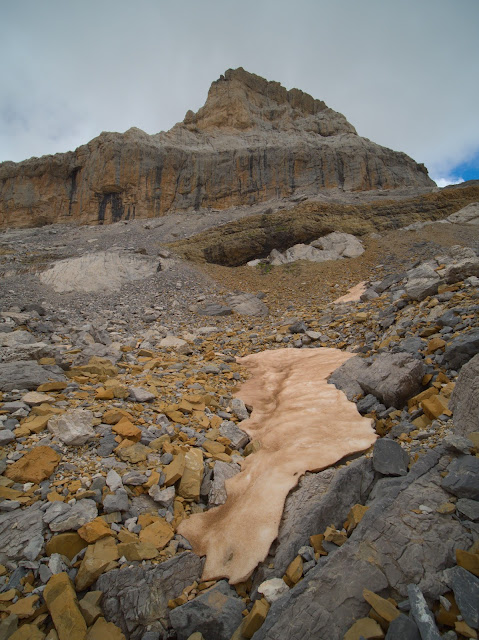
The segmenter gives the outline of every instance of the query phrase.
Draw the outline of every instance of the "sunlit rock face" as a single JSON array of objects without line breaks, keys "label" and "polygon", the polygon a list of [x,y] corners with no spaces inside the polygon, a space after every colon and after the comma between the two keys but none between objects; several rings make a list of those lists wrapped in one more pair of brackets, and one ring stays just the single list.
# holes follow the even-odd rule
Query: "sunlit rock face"
[{"label": "sunlit rock face", "polygon": [[237,394],[244,402],[253,406],[251,418],[241,423],[241,428],[262,444],[260,451],[246,458],[241,473],[226,481],[227,499],[225,504],[201,514],[195,514],[180,524],[178,532],[189,540],[196,554],[207,556],[202,579],[209,580],[225,577],[233,584],[246,580],[258,564],[266,558],[271,544],[277,535],[286,496],[305,472],[322,470],[348,455],[368,449],[376,439],[371,420],[363,417],[359,414],[354,403],[348,401],[344,393],[327,383],[328,376],[353,355],[336,349],[321,348],[304,350],[284,349],[268,351],[240,358],[239,362],[249,369],[252,375]]}]

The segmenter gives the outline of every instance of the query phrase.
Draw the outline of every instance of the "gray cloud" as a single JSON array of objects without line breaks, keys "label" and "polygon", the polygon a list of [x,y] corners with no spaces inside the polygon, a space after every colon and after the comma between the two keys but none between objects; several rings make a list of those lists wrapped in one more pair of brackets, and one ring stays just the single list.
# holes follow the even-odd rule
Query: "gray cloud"
[{"label": "gray cloud", "polygon": [[210,83],[228,68],[239,66],[289,87],[298,87],[346,115],[361,135],[408,154],[427,165],[434,177],[446,176],[455,165],[466,160],[479,150],[479,85],[477,81],[479,4],[476,0],[362,0],[342,0],[336,3],[324,0],[297,0],[294,4],[285,0],[183,0],[174,3],[164,0],[83,0],[80,4],[56,0],[24,0],[0,5],[0,51],[3,69],[0,84],[0,160],[14,160],[72,149],[106,130],[123,131],[134,125],[150,133],[167,130],[190,109],[196,110],[204,103]]}]

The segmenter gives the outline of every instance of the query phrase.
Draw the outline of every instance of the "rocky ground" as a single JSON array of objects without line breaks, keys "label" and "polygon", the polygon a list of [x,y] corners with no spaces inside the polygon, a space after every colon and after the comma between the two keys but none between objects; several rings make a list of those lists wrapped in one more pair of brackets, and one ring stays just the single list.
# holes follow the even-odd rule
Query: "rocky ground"
[{"label": "rocky ground", "polygon": [[[0,242],[0,639],[43,638],[223,640],[298,638],[341,639],[476,638],[479,622],[479,403],[478,224],[438,223],[417,229],[388,231],[363,237],[365,252],[358,257],[334,261],[230,268],[218,265],[195,265],[176,257],[164,243],[204,230],[213,221],[172,217],[95,227],[55,226],[2,233]],[[225,579],[201,581],[204,561],[177,530],[185,519],[226,502],[225,480],[239,473],[244,459],[262,447],[240,427],[252,410],[234,396],[247,374],[235,358],[271,349],[314,349],[328,346],[355,353],[330,379],[372,421],[379,438],[370,450],[315,473],[306,473],[287,498],[277,537],[268,555],[246,582],[230,586]],[[86,291],[84,285],[91,276],[79,262],[72,291],[55,280],[46,285],[38,277],[54,262],[109,251],[153,265],[151,275],[119,284],[105,265],[97,269],[98,290]],[[343,304],[332,302],[361,280],[368,284],[361,300]],[[69,263],[63,263],[64,284],[72,283]]]}]

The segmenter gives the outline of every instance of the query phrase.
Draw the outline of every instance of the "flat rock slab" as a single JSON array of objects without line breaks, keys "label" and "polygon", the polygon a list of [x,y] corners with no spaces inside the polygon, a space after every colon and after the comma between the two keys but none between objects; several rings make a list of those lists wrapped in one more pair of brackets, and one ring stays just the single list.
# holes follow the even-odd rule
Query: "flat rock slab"
[{"label": "flat rock slab", "polygon": [[387,594],[392,590],[407,598],[407,584],[416,584],[427,598],[435,599],[448,590],[443,569],[455,565],[455,548],[468,548],[472,542],[470,534],[456,519],[433,512],[429,514],[413,513],[422,504],[439,505],[447,500],[447,493],[440,487],[441,475],[449,462],[440,450],[435,449],[421,458],[404,478],[397,479],[387,492],[373,501],[351,538],[324,563],[318,563],[296,587],[272,605],[265,623],[255,635],[255,640],[290,638],[294,640],[311,640],[316,637],[331,640],[341,640],[355,620],[368,615],[369,607],[362,595],[364,586],[378,594]]},{"label": "flat rock slab", "polygon": [[155,274],[159,262],[148,257],[126,252],[110,251],[92,253],[76,258],[70,258],[56,262],[51,268],[39,274],[39,278],[42,283],[51,287],[57,292],[88,292],[111,291],[119,290],[123,284],[143,279]]},{"label": "flat rock slab", "polygon": [[456,602],[463,618],[468,625],[475,629],[479,629],[479,579],[468,571],[461,567],[457,566],[447,571],[447,581],[453,590]]},{"label": "flat rock slab", "polygon": [[185,552],[157,566],[143,567],[131,567],[121,570],[114,570],[100,576],[96,583],[96,589],[103,591],[102,609],[106,618],[118,625],[130,640],[140,640],[148,628],[159,631],[162,637],[169,620],[168,600],[178,597],[184,588],[199,580],[204,562],[192,552]]},{"label": "flat rock slab", "polygon": [[373,467],[375,471],[387,476],[402,476],[408,473],[409,456],[399,443],[393,440],[383,439],[378,439],[375,444],[373,450]]},{"label": "flat rock slab", "polygon": [[44,446],[37,446],[28,452],[17,461],[8,467],[5,472],[5,476],[10,479],[20,483],[31,482],[38,484],[50,476],[54,471],[61,459],[60,455],[50,447]]},{"label": "flat rock slab", "polygon": [[479,500],[479,458],[471,455],[465,455],[453,460],[447,469],[448,475],[442,480],[442,487],[454,495],[460,498],[468,498],[472,500]]},{"label": "flat rock slab", "polygon": [[450,408],[453,412],[455,431],[458,435],[467,436],[470,432],[479,431],[479,353],[471,359],[462,367],[452,394],[450,404]]},{"label": "flat rock slab", "polygon": [[50,371],[34,362],[26,360],[15,360],[4,363],[0,363],[0,391],[10,391],[14,389],[19,389],[36,390],[40,385],[50,381],[65,381],[66,377],[62,373]]},{"label": "flat rock slab", "polygon": [[[201,514],[195,514],[181,522],[177,531],[188,540],[197,554],[207,556],[203,580],[227,577],[232,584],[246,580],[258,563],[266,558],[271,544],[277,536],[286,496],[306,471],[320,471],[346,456],[369,448],[377,440],[369,419],[361,417],[354,403],[349,402],[342,392],[326,382],[333,370],[352,356],[348,353],[334,349],[321,348],[313,350],[281,349],[267,351],[242,358],[238,361],[250,369],[254,375],[242,386],[239,396],[245,403],[253,406],[251,417],[240,425],[252,439],[261,441],[261,449],[244,460],[241,473],[226,481],[227,499],[225,504]],[[248,536],[244,535],[244,522],[248,522]]]},{"label": "flat rock slab", "polygon": [[33,505],[22,510],[18,510],[13,513],[7,513],[0,516],[0,564],[5,564],[8,562],[14,562],[25,559],[24,552],[31,539],[41,536],[43,531],[42,512],[38,503]]}]

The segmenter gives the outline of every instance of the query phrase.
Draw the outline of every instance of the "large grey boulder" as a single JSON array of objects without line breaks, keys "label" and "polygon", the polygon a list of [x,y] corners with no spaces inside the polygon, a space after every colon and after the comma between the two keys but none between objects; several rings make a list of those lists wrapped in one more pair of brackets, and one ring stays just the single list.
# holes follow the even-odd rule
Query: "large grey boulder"
[{"label": "large grey boulder", "polygon": [[58,367],[54,367],[47,369],[39,365],[35,362],[26,360],[17,360],[0,364],[0,391],[10,391],[13,389],[24,389],[33,390],[42,384],[49,381],[65,381],[66,378]]},{"label": "large grey boulder", "polygon": [[478,202],[472,203],[461,209],[455,213],[448,216],[446,220],[451,223],[462,224],[479,224],[479,204]]},{"label": "large grey boulder", "polygon": [[447,283],[452,284],[466,279],[471,276],[479,276],[479,257],[475,256],[474,257],[466,258],[455,263],[447,266],[444,271],[444,278]]},{"label": "large grey boulder", "polygon": [[225,485],[226,480],[240,472],[240,466],[235,463],[229,463],[221,461],[216,461],[213,471],[213,479],[211,483],[211,486],[208,497],[208,502],[209,506],[218,506],[226,502],[227,496]]},{"label": "large grey boulder", "polygon": [[114,570],[100,576],[94,588],[103,592],[102,607],[105,617],[119,626],[130,640],[140,640],[147,629],[160,632],[162,636],[169,623],[168,601],[179,596],[184,588],[199,580],[202,572],[203,560],[191,552],[185,552],[155,566],[133,567],[120,570]]},{"label": "large grey boulder", "polygon": [[17,510],[13,512],[0,515],[0,564],[5,564],[8,562],[14,562],[25,559],[25,550],[31,540],[42,536],[43,529],[42,514],[39,502],[22,510]]},{"label": "large grey boulder", "polygon": [[80,527],[96,518],[98,514],[97,505],[93,500],[84,498],[72,505],[69,510],[57,516],[53,521],[49,522],[50,530],[56,532],[61,532],[73,530],[78,530]]},{"label": "large grey boulder", "polygon": [[321,561],[307,573],[302,581],[273,604],[264,624],[255,635],[255,640],[311,640],[318,638],[341,640],[356,619],[367,616],[370,608],[363,598],[362,592],[365,587],[385,596],[396,591],[400,597],[407,597],[407,585],[416,583],[426,598],[435,599],[448,589],[444,576],[444,569],[455,564],[455,550],[471,544],[472,536],[456,519],[439,514],[434,510],[430,513],[415,513],[420,505],[438,506],[447,500],[447,494],[440,486],[441,473],[449,462],[439,446],[419,459],[408,474],[391,485],[390,490],[372,501],[369,509],[346,543],[331,556]]},{"label": "large grey boulder", "polygon": [[474,356],[479,353],[479,329],[474,329],[466,333],[461,334],[452,339],[450,343],[446,347],[444,354],[444,359],[445,363],[449,368],[457,371],[464,365]]},{"label": "large grey boulder", "polygon": [[4,333],[0,333],[0,347],[16,347],[20,345],[30,344],[35,342],[35,338],[30,332],[21,330]]},{"label": "large grey boulder", "polygon": [[422,390],[422,381],[425,371],[424,364],[409,354],[405,353],[383,353],[378,356],[371,365],[362,371],[358,382],[364,391],[374,395],[387,407],[393,406],[401,409],[407,399]]},{"label": "large grey boulder", "polygon": [[358,357],[353,357],[348,360],[331,374],[328,379],[328,383],[332,384],[345,393],[348,400],[352,401],[363,395],[363,390],[359,382],[368,365],[367,361]]},{"label": "large grey boulder", "polygon": [[195,632],[199,632],[209,640],[229,640],[242,621],[242,611],[244,607],[244,603],[236,594],[235,590],[222,580],[206,592],[187,603],[172,610],[170,614],[170,622],[177,635],[178,640],[186,640]]},{"label": "large grey boulder", "polygon": [[241,430],[234,422],[229,420],[224,420],[221,424],[219,431],[220,431],[221,436],[228,438],[231,442],[230,446],[234,449],[239,449],[244,447],[248,443],[250,439],[247,433]]},{"label": "large grey boulder", "polygon": [[465,436],[474,431],[479,431],[479,353],[462,367],[457,380],[450,402],[450,408],[453,412],[453,416],[456,434]]},{"label": "large grey boulder", "polygon": [[405,290],[410,299],[420,301],[431,295],[437,293],[438,287],[441,279],[435,270],[433,266],[427,263],[423,263],[423,264],[407,272],[407,281],[405,286]]},{"label": "large grey boulder", "polygon": [[259,298],[255,295],[250,293],[235,293],[227,296],[226,301],[227,306],[232,308],[236,314],[256,317],[263,317],[268,315],[269,311],[267,305]]},{"label": "large grey boulder", "polygon": [[352,258],[360,256],[365,251],[362,242],[355,236],[351,234],[340,232],[333,232],[312,242],[311,241],[311,246],[327,251],[331,251],[344,258]]}]

